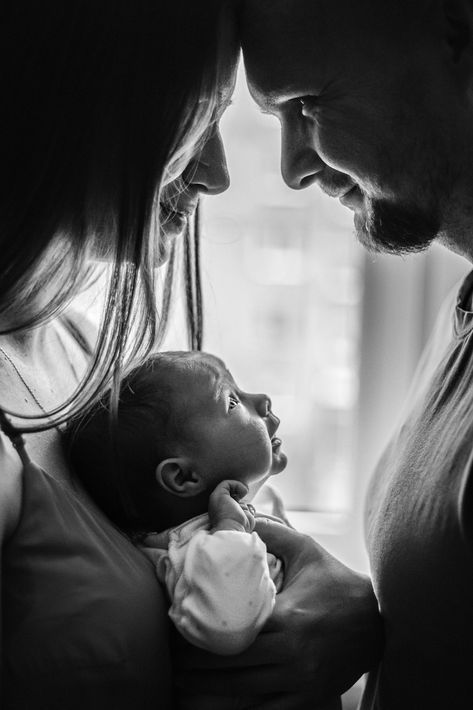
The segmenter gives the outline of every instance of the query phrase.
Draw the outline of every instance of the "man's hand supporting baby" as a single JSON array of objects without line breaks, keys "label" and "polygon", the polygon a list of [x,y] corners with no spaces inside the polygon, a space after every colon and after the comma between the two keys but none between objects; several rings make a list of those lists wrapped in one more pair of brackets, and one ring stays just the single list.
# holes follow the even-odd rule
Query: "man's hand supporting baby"
[{"label": "man's hand supporting baby", "polygon": [[381,656],[383,636],[382,622],[370,580],[346,567],[310,538],[286,527],[263,519],[257,519],[256,529],[270,551],[283,560],[285,571],[284,587],[276,597],[276,604],[269,621],[248,650],[238,656],[225,659],[182,644],[179,650],[180,683],[190,692],[200,693],[212,679],[213,692],[225,696],[239,694],[243,687],[248,695],[258,699],[253,706],[259,710],[304,710],[323,707],[333,698],[346,690],[365,672],[374,666]]}]

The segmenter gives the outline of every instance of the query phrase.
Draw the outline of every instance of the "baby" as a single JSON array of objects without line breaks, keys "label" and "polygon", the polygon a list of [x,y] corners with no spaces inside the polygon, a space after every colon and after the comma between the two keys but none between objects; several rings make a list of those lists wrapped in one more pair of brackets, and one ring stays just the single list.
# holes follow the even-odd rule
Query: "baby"
[{"label": "baby", "polygon": [[75,472],[91,496],[117,526],[141,542],[144,550],[154,563],[158,577],[166,586],[171,603],[169,614],[179,632],[194,645],[219,654],[239,654],[251,644],[271,614],[283,577],[281,562],[266,551],[265,545],[254,530],[255,512],[251,505],[239,502],[247,495],[249,486],[256,487],[286,467],[287,459],[281,448],[281,441],[276,435],[280,420],[271,412],[271,401],[266,394],[250,394],[240,390],[222,361],[213,355],[197,352],[170,352],[155,355],[128,376],[121,387],[115,438],[110,435],[107,400],[102,401],[84,421],[70,427],[67,434],[68,448]]}]

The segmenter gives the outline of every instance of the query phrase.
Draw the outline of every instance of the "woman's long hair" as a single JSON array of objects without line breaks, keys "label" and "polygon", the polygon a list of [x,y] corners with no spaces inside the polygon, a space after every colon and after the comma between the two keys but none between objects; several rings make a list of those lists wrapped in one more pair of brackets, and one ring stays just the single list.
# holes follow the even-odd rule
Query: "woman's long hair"
[{"label": "woman's long hair", "polygon": [[[2,99],[0,123],[0,319],[12,325],[2,333],[38,326],[60,312],[84,285],[88,275],[88,255],[101,252],[111,263],[106,305],[97,344],[88,374],[72,398],[49,414],[57,425],[89,405],[111,381],[116,388],[128,363],[143,360],[161,337],[169,308],[172,267],[160,309],[156,305],[155,269],[159,237],[159,200],[162,187],[181,173],[189,159],[205,142],[217,114],[219,74],[231,38],[232,0],[17,0],[0,10],[0,83]],[[200,332],[196,239],[188,234],[187,245],[190,296],[191,332]],[[31,427],[37,430],[52,426],[50,421]]]}]

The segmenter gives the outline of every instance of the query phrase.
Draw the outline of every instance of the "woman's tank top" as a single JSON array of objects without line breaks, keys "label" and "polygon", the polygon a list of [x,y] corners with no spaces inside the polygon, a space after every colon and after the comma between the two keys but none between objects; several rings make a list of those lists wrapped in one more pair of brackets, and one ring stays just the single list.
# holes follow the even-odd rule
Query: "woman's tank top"
[{"label": "woman's tank top", "polygon": [[31,462],[24,467],[22,512],[19,526],[4,548],[3,563],[3,710],[57,710],[144,710],[170,707],[168,682],[170,676],[166,632],[166,612],[162,594],[149,561],[87,501],[79,496],[72,488],[55,480]]},{"label": "woman's tank top", "polygon": [[131,542],[114,527],[86,496],[72,484],[60,482],[30,461],[25,462],[23,474],[22,510],[18,527],[3,549],[2,570],[2,675],[1,708],[8,710],[165,710],[171,707],[166,603],[150,562]]}]

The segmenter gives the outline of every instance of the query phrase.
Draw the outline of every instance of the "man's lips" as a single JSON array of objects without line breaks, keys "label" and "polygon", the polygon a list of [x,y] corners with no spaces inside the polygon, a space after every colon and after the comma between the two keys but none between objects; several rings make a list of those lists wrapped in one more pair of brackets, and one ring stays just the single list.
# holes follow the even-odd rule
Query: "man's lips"
[{"label": "man's lips", "polygon": [[357,187],[356,184],[352,183],[341,185],[320,182],[319,181],[319,185],[323,192],[329,196],[329,197],[341,199],[350,192]]},{"label": "man's lips", "polygon": [[323,192],[332,198],[339,199],[342,205],[346,206],[354,210],[363,206],[364,199],[363,193],[357,184],[350,181],[348,184],[337,184],[336,181],[332,183],[319,181],[319,185]]},{"label": "man's lips", "polygon": [[340,203],[345,206],[355,211],[357,208],[361,208],[364,202],[364,197],[362,192],[360,188],[356,185],[355,185],[339,197]]}]

